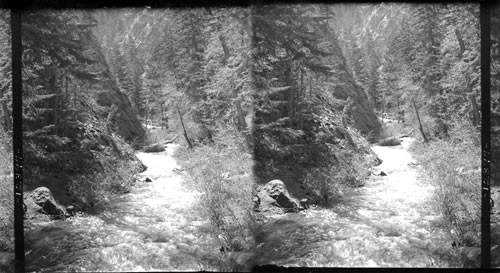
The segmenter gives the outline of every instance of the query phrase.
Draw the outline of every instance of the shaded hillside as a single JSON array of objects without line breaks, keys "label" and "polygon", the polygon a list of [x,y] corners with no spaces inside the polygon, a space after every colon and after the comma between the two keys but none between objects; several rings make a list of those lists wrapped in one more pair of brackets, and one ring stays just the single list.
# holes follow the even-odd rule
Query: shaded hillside
[{"label": "shaded hillside", "polygon": [[82,209],[91,209],[102,200],[104,192],[118,192],[126,190],[126,185],[132,182],[131,173],[129,178],[123,179],[103,178],[111,173],[120,174],[121,170],[118,166],[127,165],[125,173],[137,171],[140,165],[133,152],[119,137],[120,133],[131,142],[142,138],[144,131],[130,108],[128,98],[113,101],[117,118],[110,117],[111,108],[98,104],[97,96],[103,92],[110,92],[119,98],[120,93],[115,85],[100,51],[100,47],[92,33],[92,28],[95,24],[90,13],[83,11],[68,11],[64,13],[45,11],[43,12],[30,12],[23,20],[23,67],[24,87],[23,98],[24,154],[25,184],[28,191],[40,186],[47,186],[54,190],[55,197],[65,205],[76,204]]},{"label": "shaded hillside", "polygon": [[165,16],[171,11],[165,10],[156,10],[155,9],[127,9],[99,10],[94,13],[95,19],[97,24],[94,30],[97,40],[101,46],[104,59],[108,65],[111,73],[110,78],[116,81],[116,85],[122,93],[126,94],[130,100],[134,115],[141,117],[146,115],[147,107],[147,103],[144,98],[146,93],[151,90],[143,90],[145,83],[145,76],[156,46],[160,43],[165,26],[170,16]]},{"label": "shaded hillside", "polygon": [[[348,127],[357,128],[364,136],[377,135],[380,125],[373,111],[368,104],[367,97],[348,73],[344,57],[339,46],[335,30],[330,23],[336,16],[329,6],[318,5],[304,6],[279,6],[257,6],[254,11],[254,49],[255,63],[253,67],[256,91],[256,110],[254,124],[255,149],[254,154],[256,162],[255,173],[263,183],[273,179],[282,179],[287,185],[292,193],[297,195],[312,194],[318,202],[326,202],[330,195],[335,194],[335,185],[344,183],[353,186],[362,184],[361,165],[369,164],[364,157],[370,150],[365,141],[362,145],[362,137]],[[329,181],[324,185],[319,185],[316,181]]]}]

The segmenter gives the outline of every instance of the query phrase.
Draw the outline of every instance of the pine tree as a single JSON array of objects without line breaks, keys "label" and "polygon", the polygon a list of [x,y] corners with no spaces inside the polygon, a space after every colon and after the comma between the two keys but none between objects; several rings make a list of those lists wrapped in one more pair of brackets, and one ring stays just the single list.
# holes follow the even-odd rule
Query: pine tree
[{"label": "pine tree", "polygon": [[[443,94],[439,85],[442,74],[439,64],[440,62],[440,54],[439,50],[442,37],[439,25],[440,12],[438,5],[419,5],[412,8],[412,15],[414,30],[412,39],[413,43],[413,50],[415,58],[411,64],[415,71],[413,79],[422,89],[429,98],[437,98],[437,96]],[[434,117],[438,118],[440,110],[439,107],[439,101],[433,101],[429,104],[429,111]]]},{"label": "pine tree", "polygon": [[370,99],[373,106],[379,109],[381,107],[379,99],[379,90],[377,90],[377,83],[379,80],[379,72],[380,62],[378,54],[375,49],[376,49],[372,32],[368,29],[363,35],[361,39],[363,45],[364,59],[367,69],[368,79],[366,84],[367,87],[365,91]]},{"label": "pine tree", "polygon": [[362,87],[366,90],[369,86],[370,78],[367,71],[367,66],[363,57],[363,54],[358,44],[353,38],[348,41],[348,45],[350,52],[349,57],[353,74],[354,78],[359,82]]}]

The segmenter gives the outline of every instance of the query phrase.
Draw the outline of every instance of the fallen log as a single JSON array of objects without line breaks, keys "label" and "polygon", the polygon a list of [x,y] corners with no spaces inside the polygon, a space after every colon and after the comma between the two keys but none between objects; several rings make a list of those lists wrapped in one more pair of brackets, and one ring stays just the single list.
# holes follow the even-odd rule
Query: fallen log
[{"label": "fallen log", "polygon": [[409,132],[405,134],[401,134],[396,137],[398,138],[403,138],[408,137],[413,133],[414,129],[412,128]]},{"label": "fallen log", "polygon": [[165,145],[167,144],[174,143],[174,142],[178,137],[177,135],[172,138],[172,139],[161,142],[161,145]]}]

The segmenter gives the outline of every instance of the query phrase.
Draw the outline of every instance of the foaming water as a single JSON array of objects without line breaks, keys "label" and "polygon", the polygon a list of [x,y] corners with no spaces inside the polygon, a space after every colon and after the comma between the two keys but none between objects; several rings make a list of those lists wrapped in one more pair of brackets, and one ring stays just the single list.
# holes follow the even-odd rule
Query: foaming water
[{"label": "foaming water", "polygon": [[[348,193],[330,209],[311,210],[294,215],[287,215],[262,227],[261,237],[267,239],[255,248],[251,262],[255,264],[275,264],[285,266],[342,267],[452,267],[459,266],[456,250],[452,248],[448,233],[444,230],[440,214],[430,198],[434,187],[419,181],[419,169],[408,150],[409,146],[415,139],[405,138],[400,146],[388,147],[373,146],[373,150],[384,162],[376,168],[383,171],[388,175],[372,177],[365,186]],[[283,249],[283,245],[288,245],[288,249]],[[283,228],[289,233],[282,233]]]},{"label": "foaming water", "polygon": [[209,222],[200,218],[196,204],[200,193],[184,187],[183,177],[175,170],[179,167],[172,156],[176,146],[168,145],[166,151],[158,153],[138,153],[137,155],[148,168],[144,174],[152,179],[152,183],[138,183],[130,193],[112,199],[105,211],[98,215],[74,217],[68,220],[51,222],[47,224],[38,225],[26,231],[26,271],[31,272],[80,271],[167,271],[216,270],[210,266],[212,260],[218,260],[218,248],[210,234]]},{"label": "foaming water", "polygon": [[[405,138],[401,146],[387,147],[372,146],[383,162],[378,168],[388,175],[372,177],[365,186],[346,193],[332,209],[312,209],[301,213],[278,216],[258,228],[255,233],[255,245],[249,252],[240,253],[248,267],[258,264],[275,264],[285,266],[337,267],[453,267],[458,266],[456,251],[443,227],[441,216],[431,199],[433,187],[419,180],[419,166],[415,165],[408,148],[413,139]],[[211,234],[209,221],[200,218],[196,202],[200,193],[184,187],[183,178],[176,170],[178,166],[172,156],[176,146],[170,144],[165,151],[160,153],[137,153],[148,169],[145,173],[154,182],[137,184],[129,194],[114,198],[105,212],[99,215],[80,217],[39,225],[26,231],[26,271],[31,272],[80,271],[219,271],[218,263],[223,259],[218,244]]]}]

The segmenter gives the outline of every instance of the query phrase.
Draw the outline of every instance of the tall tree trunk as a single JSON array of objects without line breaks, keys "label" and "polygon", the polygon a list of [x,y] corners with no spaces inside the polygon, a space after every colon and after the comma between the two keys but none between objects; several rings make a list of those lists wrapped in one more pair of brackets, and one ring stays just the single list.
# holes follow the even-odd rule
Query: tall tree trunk
[{"label": "tall tree trunk", "polygon": [[113,120],[116,115],[116,114],[118,111],[118,106],[114,103],[113,103],[106,119],[106,123],[105,123],[108,134],[111,135],[112,133],[112,126]]},{"label": "tall tree trunk", "polygon": [[49,89],[51,92],[55,92],[54,103],[53,110],[52,108],[53,118],[53,123],[55,126],[56,135],[59,131],[59,112],[58,114],[59,109],[60,101],[59,103],[60,98],[60,94],[59,89],[57,86],[57,78],[56,71],[55,67],[50,69],[49,84]]},{"label": "tall tree trunk", "polygon": [[347,118],[349,115],[349,113],[353,104],[353,98],[350,96],[349,96],[344,107],[342,111],[341,122],[342,122],[342,126],[347,128],[349,125]]},{"label": "tall tree trunk", "polygon": [[385,106],[385,93],[382,94],[381,110],[381,117],[382,123],[384,122],[384,118]]},{"label": "tall tree trunk", "polygon": [[148,124],[148,117],[149,119],[148,114],[149,111],[148,110],[149,105],[148,104],[148,99],[146,99],[145,110],[145,114],[146,126],[146,130],[148,127],[147,128]]},{"label": "tall tree trunk", "polygon": [[188,145],[188,148],[191,149],[194,147],[189,139],[186,129],[184,124],[182,115],[178,107],[176,107],[176,109],[180,118],[181,125],[183,129],[183,135]]},{"label": "tall tree trunk", "polygon": [[[70,97],[68,93],[68,73],[66,69],[65,74],[65,85],[64,100],[63,100],[65,105],[68,104],[69,104],[69,97]],[[64,134],[66,137],[68,134],[68,129],[69,129],[67,124],[66,122],[63,124]]]},{"label": "tall tree trunk", "polygon": [[223,49],[224,55],[222,62],[222,65],[225,65],[227,61],[230,56],[229,50],[224,37],[222,34],[219,34],[219,40]]},{"label": "tall tree trunk", "polygon": [[312,77],[310,77],[309,80],[309,100],[311,100],[312,96]]},{"label": "tall tree trunk", "polygon": [[161,129],[163,129],[165,127],[165,130],[167,126],[164,126],[165,124],[164,114],[163,107],[163,103],[160,103],[160,115]]},{"label": "tall tree trunk", "polygon": [[[301,68],[300,86],[299,93],[297,99],[297,101],[301,101],[303,97],[304,89],[304,72]],[[296,112],[299,112],[299,129],[302,130],[303,130],[304,126],[303,114],[301,113],[302,109],[302,107],[297,104],[297,107]]]},{"label": "tall tree trunk", "polygon": [[465,44],[463,40],[462,36],[458,29],[455,29],[455,33],[458,41],[459,43],[460,48],[458,54],[458,55],[460,58],[465,50]]},{"label": "tall tree trunk", "polygon": [[1,104],[3,114],[3,118],[5,131],[9,131],[13,130],[11,118],[11,114],[8,108],[7,103],[4,99],[3,101],[2,99]]},{"label": "tall tree trunk", "polygon": [[[480,124],[480,119],[479,108],[476,102],[472,84],[471,81],[470,74],[471,73],[467,72],[465,73],[466,83],[467,87],[466,88],[468,96],[468,98],[471,104],[471,117],[473,125],[476,127]],[[463,40],[462,36],[458,29],[455,29],[455,33],[460,47],[460,49],[458,53],[458,57],[461,58],[463,53],[465,50],[465,44]]]},{"label": "tall tree trunk", "polygon": [[247,128],[247,126],[241,105],[241,102],[237,99],[236,98],[235,105],[235,106],[237,114],[238,126],[238,130],[241,132],[246,130]]},{"label": "tall tree trunk", "polygon": [[479,124],[480,126],[480,119],[479,108],[476,102],[475,95],[473,94],[469,94],[469,100],[471,104],[472,108],[471,110],[472,114],[472,121],[474,126],[477,127]]},{"label": "tall tree trunk", "polygon": [[[468,99],[471,105],[471,109],[470,114],[471,120],[474,126],[477,127],[480,123],[480,111],[478,106],[476,102],[475,95],[473,89],[472,83],[471,82],[470,75],[467,71],[465,75],[466,79],[466,90],[467,98],[465,99]],[[464,97],[466,96],[464,93]]]},{"label": "tall tree trunk", "polygon": [[420,119],[419,114],[415,101],[412,101],[416,114],[419,125],[419,129],[423,138],[425,144],[426,143],[428,142],[428,139],[423,129],[423,127]]}]

